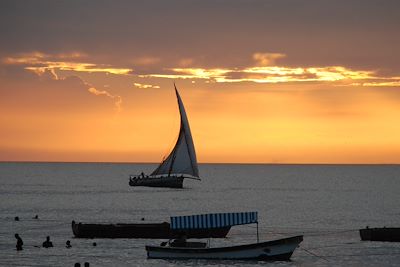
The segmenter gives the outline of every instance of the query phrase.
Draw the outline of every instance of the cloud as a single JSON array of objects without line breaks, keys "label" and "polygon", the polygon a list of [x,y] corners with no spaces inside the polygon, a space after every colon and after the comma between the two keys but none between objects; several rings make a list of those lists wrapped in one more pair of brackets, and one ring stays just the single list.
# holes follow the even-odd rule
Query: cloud
[{"label": "cloud", "polygon": [[181,67],[187,67],[192,65],[194,61],[192,58],[184,58],[180,60],[179,59],[178,65]]},{"label": "cloud", "polygon": [[139,75],[139,77],[154,77],[159,78],[182,79],[204,79],[208,80],[212,79],[215,80],[224,78],[229,73],[234,71],[230,69],[220,69],[214,68],[210,69],[200,68],[173,68],[171,69],[167,69],[165,73],[151,74],[147,74]]},{"label": "cloud", "polygon": [[353,69],[343,66],[294,67],[286,66],[271,65],[276,59],[285,57],[285,54],[271,53],[256,53],[252,56],[256,61],[256,65],[242,68],[186,68],[182,67],[165,69],[157,73],[142,74],[138,76],[143,78],[148,77],[174,79],[203,79],[207,82],[228,83],[248,82],[261,83],[293,83],[316,82],[330,82],[336,85],[357,86],[400,86],[400,77],[396,76],[386,76],[378,74],[378,70],[361,70]]},{"label": "cloud", "polygon": [[154,88],[156,89],[161,88],[159,87],[161,86],[148,84],[134,83],[134,86],[141,89]]},{"label": "cloud", "polygon": [[400,77],[394,77],[394,78],[386,80],[387,81],[379,81],[367,82],[353,83],[350,85],[356,86],[375,87],[400,87]]},{"label": "cloud", "polygon": [[258,66],[265,66],[274,65],[277,59],[283,58],[287,56],[286,55],[281,53],[254,53],[253,56],[253,60],[255,60]]},{"label": "cloud", "polygon": [[25,69],[32,71],[36,73],[44,73],[45,70],[75,71],[80,72],[86,72],[93,73],[98,72],[103,73],[107,73],[119,75],[124,75],[132,73],[133,69],[123,68],[114,68],[108,65],[104,64],[97,64],[81,62],[74,62],[69,60],[74,60],[86,56],[77,52],[69,54],[62,54],[50,55],[38,52],[28,53],[20,54],[16,56],[12,57],[7,57],[3,59],[3,63],[7,65],[25,65]]},{"label": "cloud", "polygon": [[102,91],[95,89],[97,88],[91,87],[87,90],[91,93],[97,96],[99,96],[103,95],[108,97],[114,100],[115,102],[116,109],[118,112],[121,111],[122,100],[121,96],[117,95],[113,95],[109,93],[109,92],[105,90],[100,90]]},{"label": "cloud", "polygon": [[[85,72],[96,72],[118,74],[126,74],[132,70],[128,69],[104,67],[107,65],[99,65],[88,63],[69,62],[68,60],[73,60],[85,57],[87,55],[77,52],[66,54],[59,54],[51,55],[38,52],[33,52],[31,53],[24,53],[14,57],[5,57],[2,62],[7,66],[22,66],[22,68],[35,74],[43,81],[56,81],[61,82],[56,85],[62,88],[67,84],[70,84],[71,90],[74,88],[84,88],[93,95],[100,96],[105,96],[113,100],[117,112],[121,111],[122,107],[122,100],[121,96],[112,94],[108,91],[96,89],[93,85],[81,78],[75,75],[71,75],[64,77],[60,77],[57,72],[68,70],[68,71]],[[67,61],[57,61],[60,59],[63,59]],[[76,82],[71,84],[71,80]]]},{"label": "cloud", "polygon": [[29,67],[25,67],[25,70],[28,70],[33,72],[34,73],[38,76],[42,78],[47,78],[51,79],[58,80],[60,79],[58,75],[56,74],[55,69],[40,68],[34,67],[33,68]]},{"label": "cloud", "polygon": [[145,66],[152,65],[159,63],[161,60],[160,58],[156,57],[147,56],[145,57],[140,57],[134,60],[133,63],[137,65]]},{"label": "cloud", "polygon": [[[363,70],[351,68],[344,66],[315,66],[303,67],[277,65],[276,61],[287,56],[282,53],[253,53],[254,64],[246,67],[226,68],[204,68],[188,67],[193,65],[194,60],[191,58],[183,58],[178,63],[178,67],[160,69],[152,64],[160,63],[160,58],[148,56],[136,59],[137,64],[143,64],[142,69],[136,69],[134,73],[132,69],[114,67],[104,64],[99,64],[80,62],[74,62],[78,59],[88,57],[84,54],[76,52],[67,54],[59,54],[51,55],[38,52],[32,52],[4,58],[3,63],[7,65],[21,65],[27,70],[31,71],[42,77],[50,77],[54,79],[59,79],[57,72],[62,71],[89,72],[96,72],[119,75],[137,75],[137,77],[146,78],[187,79],[195,80],[196,79],[206,80],[206,82],[229,83],[249,82],[273,84],[279,83],[330,82],[339,86],[348,86],[397,87],[400,83],[400,78],[398,75],[392,76],[380,73],[379,70]],[[138,88],[158,88],[156,85],[137,83],[133,84]]]}]

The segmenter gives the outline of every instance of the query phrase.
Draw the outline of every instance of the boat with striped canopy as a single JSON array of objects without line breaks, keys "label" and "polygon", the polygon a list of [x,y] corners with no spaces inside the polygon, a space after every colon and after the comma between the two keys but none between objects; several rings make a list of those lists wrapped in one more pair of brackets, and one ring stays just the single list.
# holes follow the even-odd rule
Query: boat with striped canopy
[{"label": "boat with striped canopy", "polygon": [[163,242],[160,246],[146,246],[146,249],[148,258],[163,259],[207,259],[230,260],[264,260],[268,261],[285,260],[289,260],[294,251],[303,240],[303,236],[295,236],[271,241],[259,242],[258,231],[258,216],[257,212],[237,212],[235,213],[221,213],[171,217],[171,229],[189,230],[190,229],[213,229],[221,227],[227,227],[246,224],[257,224],[257,243],[225,247],[216,247],[214,248],[208,247],[206,243],[194,242],[188,242],[184,239],[180,239],[167,242]]},{"label": "boat with striped canopy", "polygon": [[174,84],[180,115],[180,128],[176,144],[170,153],[154,171],[149,175],[145,175],[143,172],[139,175],[130,175],[129,185],[132,186],[165,187],[172,188],[182,188],[184,178],[200,180],[199,176],[198,165],[196,157],[195,149],[185,109],[181,98],[175,85]]}]

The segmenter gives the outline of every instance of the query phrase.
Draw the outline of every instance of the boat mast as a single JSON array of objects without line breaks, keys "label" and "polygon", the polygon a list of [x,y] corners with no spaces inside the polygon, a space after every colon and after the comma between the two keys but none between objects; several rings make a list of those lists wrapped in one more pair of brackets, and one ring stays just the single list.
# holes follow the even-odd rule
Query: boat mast
[{"label": "boat mast", "polygon": [[[187,149],[189,146],[188,142],[187,133],[186,133],[182,117],[181,110],[181,106],[180,104],[182,101],[178,92],[175,82],[174,85],[176,93],[178,100],[178,105],[180,113],[181,123],[181,132],[182,130],[185,137],[185,141]],[[190,163],[193,171],[194,169],[195,171],[195,166],[193,164],[193,159],[191,154],[188,149],[188,154],[190,159]]]},{"label": "boat mast", "polygon": [[176,150],[181,138],[182,126],[182,118],[181,120],[181,128],[179,134],[178,139],[174,148],[172,157],[171,162],[168,173],[168,177],[170,177],[170,173],[171,174],[175,159],[176,159]]}]

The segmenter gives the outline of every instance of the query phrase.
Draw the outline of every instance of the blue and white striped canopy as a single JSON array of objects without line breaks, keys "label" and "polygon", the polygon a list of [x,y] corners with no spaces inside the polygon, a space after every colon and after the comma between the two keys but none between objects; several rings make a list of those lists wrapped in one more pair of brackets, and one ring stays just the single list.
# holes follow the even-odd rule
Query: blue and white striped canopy
[{"label": "blue and white striped canopy", "polygon": [[253,223],[257,223],[257,212],[240,212],[236,213],[224,213],[208,214],[185,216],[177,216],[171,217],[171,222],[170,229],[200,229],[219,228],[237,225],[248,224]]}]

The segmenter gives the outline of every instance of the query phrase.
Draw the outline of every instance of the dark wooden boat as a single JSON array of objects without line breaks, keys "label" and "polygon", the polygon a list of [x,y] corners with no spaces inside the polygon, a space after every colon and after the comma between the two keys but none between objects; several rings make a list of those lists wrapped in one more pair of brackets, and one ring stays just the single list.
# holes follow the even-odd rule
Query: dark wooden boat
[{"label": "dark wooden boat", "polygon": [[231,228],[229,227],[210,229],[192,229],[183,231],[181,230],[171,230],[169,222],[157,223],[147,223],[125,224],[98,224],[76,223],[72,220],[72,230],[75,237],[80,238],[138,238],[161,239],[168,239],[177,238],[183,235],[187,236],[189,238],[225,238]]},{"label": "dark wooden boat", "polygon": [[387,227],[379,228],[371,228],[367,227],[359,230],[360,236],[362,241],[381,241],[396,242],[400,242],[400,228]]}]

